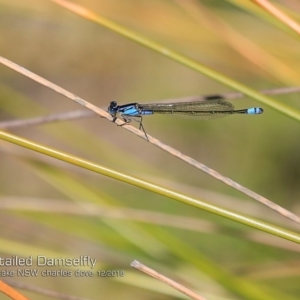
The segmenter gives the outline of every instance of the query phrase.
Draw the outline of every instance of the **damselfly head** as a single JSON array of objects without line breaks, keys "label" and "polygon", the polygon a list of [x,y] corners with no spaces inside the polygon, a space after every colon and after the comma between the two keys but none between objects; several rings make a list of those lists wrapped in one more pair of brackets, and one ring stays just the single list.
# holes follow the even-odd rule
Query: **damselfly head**
[{"label": "damselfly head", "polygon": [[110,104],[108,108],[108,112],[111,114],[113,114],[117,112],[118,106],[117,102],[116,101],[112,101],[111,103],[110,101]]}]

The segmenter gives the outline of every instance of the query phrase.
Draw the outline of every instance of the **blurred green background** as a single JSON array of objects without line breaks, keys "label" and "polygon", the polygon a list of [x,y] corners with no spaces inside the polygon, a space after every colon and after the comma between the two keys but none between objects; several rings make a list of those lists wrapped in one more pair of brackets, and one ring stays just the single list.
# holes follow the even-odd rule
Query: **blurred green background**
[{"label": "blurred green background", "polygon": [[[15,277],[14,280],[61,292],[91,299],[185,299],[182,295],[131,268],[129,263],[136,259],[189,287],[208,299],[298,299],[300,294],[299,246],[197,209],[10,144],[0,140],[0,219],[1,257],[40,255],[76,257],[80,255],[89,255],[98,261],[97,269],[125,270],[125,276],[121,278],[72,278]],[[121,104],[132,102],[157,102],[165,99],[230,92],[228,88],[171,60],[126,39],[111,31],[77,16],[49,1],[30,1],[0,0],[0,55],[20,65],[104,109],[114,100]],[[180,1],[104,0],[75,2],[134,31],[198,61],[256,90],[299,85],[300,53],[298,37],[287,30],[272,18],[248,4],[237,1]],[[237,109],[260,105],[265,111],[262,116],[235,116],[209,121],[200,121],[160,116],[145,117],[144,126],[149,134],[295,213],[300,213],[299,201],[300,153],[299,126],[297,122],[250,99],[245,98],[232,101]],[[213,203],[297,231],[296,225],[243,195],[104,119],[93,117],[84,119],[53,123],[41,126],[10,129],[12,133],[120,171]],[[0,121],[29,118],[80,109],[78,105],[4,66],[0,66]],[[300,2],[295,1],[273,1],[281,7],[299,21]],[[275,98],[300,110],[299,94],[286,94]],[[25,292],[30,299],[51,299],[46,296]]]}]

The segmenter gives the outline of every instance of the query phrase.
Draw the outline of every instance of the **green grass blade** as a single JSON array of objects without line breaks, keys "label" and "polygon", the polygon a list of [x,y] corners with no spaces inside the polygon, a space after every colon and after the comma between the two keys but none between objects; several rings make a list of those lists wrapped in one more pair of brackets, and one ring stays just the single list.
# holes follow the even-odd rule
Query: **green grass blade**
[{"label": "green grass blade", "polygon": [[261,103],[270,107],[281,113],[294,119],[300,122],[300,112],[295,109],[260,93],[206,66],[196,61],[166,47],[132,31],[120,25],[90,11],[78,5],[76,5],[67,1],[55,0],[51,0],[54,2],[87,19],[103,26],[133,41],[180,63],[226,85],[256,100]]},{"label": "green grass blade", "polygon": [[140,179],[127,175],[80,158],[36,143],[8,133],[0,131],[0,138],[7,141],[32,150],[66,162],[91,171],[110,177],[115,179],[153,192],[173,199],[181,202],[207,211],[224,217],[243,224],[283,238],[300,244],[300,235],[278,227],[244,216],[210,204],[184,195],[176,192]]}]

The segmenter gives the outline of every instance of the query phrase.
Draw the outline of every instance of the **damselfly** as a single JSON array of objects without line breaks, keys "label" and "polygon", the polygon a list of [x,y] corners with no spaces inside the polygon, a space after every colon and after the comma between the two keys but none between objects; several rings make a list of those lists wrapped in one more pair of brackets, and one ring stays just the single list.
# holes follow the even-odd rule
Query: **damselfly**
[{"label": "damselfly", "polygon": [[263,109],[258,107],[245,109],[235,110],[233,105],[229,102],[223,100],[221,96],[215,95],[217,96],[210,96],[201,101],[169,103],[151,103],[147,104],[131,103],[123,105],[119,105],[114,101],[111,102],[108,108],[108,112],[114,117],[114,122],[116,119],[116,115],[119,114],[127,124],[133,119],[137,120],[140,124],[139,129],[143,130],[147,138],[148,138],[143,126],[142,121],[143,116],[148,115],[157,114],[174,115],[183,116],[205,120],[222,117],[227,115],[236,114],[245,114],[254,115],[263,113]]}]

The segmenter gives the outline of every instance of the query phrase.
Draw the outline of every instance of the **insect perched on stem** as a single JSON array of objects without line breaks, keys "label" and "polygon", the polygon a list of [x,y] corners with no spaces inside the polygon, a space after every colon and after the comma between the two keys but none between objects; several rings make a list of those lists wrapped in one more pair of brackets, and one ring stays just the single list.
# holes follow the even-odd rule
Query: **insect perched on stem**
[{"label": "insect perched on stem", "polygon": [[147,104],[131,103],[122,105],[118,105],[116,101],[111,102],[108,108],[108,112],[116,119],[116,115],[119,114],[127,124],[133,119],[134,119],[140,123],[139,129],[143,130],[147,139],[148,138],[143,125],[143,116],[157,114],[184,116],[194,118],[201,120],[205,120],[222,117],[227,115],[236,114],[242,114],[255,115],[263,113],[263,109],[258,107],[235,110],[233,105],[229,102],[224,100],[221,96],[215,95],[217,96],[208,96],[201,101],[166,103],[151,103]]}]

